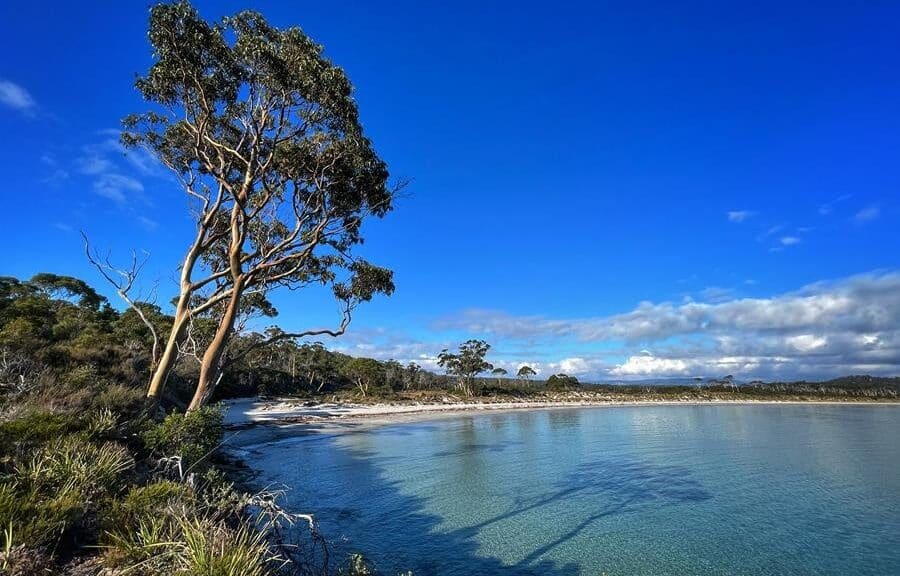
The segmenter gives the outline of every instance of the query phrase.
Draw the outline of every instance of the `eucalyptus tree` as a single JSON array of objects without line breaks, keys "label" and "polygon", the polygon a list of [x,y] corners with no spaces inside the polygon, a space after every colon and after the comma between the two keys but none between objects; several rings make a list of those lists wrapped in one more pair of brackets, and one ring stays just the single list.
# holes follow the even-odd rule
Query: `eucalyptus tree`
[{"label": "eucalyptus tree", "polygon": [[124,119],[123,144],[149,151],[176,174],[191,207],[194,234],[180,265],[179,286],[172,323],[150,381],[148,397],[159,396],[193,318],[207,314],[215,319],[215,331],[198,355],[200,375],[189,410],[198,408],[210,397],[227,361],[226,351],[248,297],[284,287],[294,289],[315,285],[328,286],[339,303],[340,319],[336,327],[280,333],[260,342],[344,333],[356,306],[377,294],[393,292],[392,273],[354,256],[352,248],[362,242],[361,227],[366,217],[382,217],[391,210],[395,189],[388,184],[388,170],[363,132],[346,73],[323,56],[323,49],[297,27],[279,29],[269,25],[260,14],[247,10],[212,24],[204,20],[188,2],[158,4],[151,9],[149,35],[155,61],[135,85],[152,109]]},{"label": "eucalyptus tree", "polygon": [[323,389],[333,368],[331,360],[331,355],[320,341],[311,343],[304,343],[299,348],[300,363],[304,372],[305,379],[312,388],[319,392]]},{"label": "eucalyptus tree", "polygon": [[548,379],[546,384],[548,389],[557,391],[564,390],[568,390],[573,388],[577,388],[580,384],[576,377],[561,373],[559,374],[551,375]]},{"label": "eucalyptus tree", "polygon": [[519,368],[517,372],[517,376],[519,379],[527,382],[530,378],[538,373],[534,369],[526,365],[524,365]]},{"label": "eucalyptus tree", "polygon": [[403,378],[404,368],[401,363],[393,359],[389,359],[383,363],[383,368],[385,384],[391,388],[395,389],[403,387]]},{"label": "eucalyptus tree", "polygon": [[500,367],[492,369],[491,374],[497,377],[497,383],[499,387],[501,384],[501,379],[508,374],[508,371]]},{"label": "eucalyptus tree", "polygon": [[472,339],[460,345],[457,353],[451,353],[445,348],[438,356],[438,365],[445,368],[447,373],[457,377],[457,388],[467,396],[472,396],[474,392],[474,378],[482,372],[493,369],[493,365],[486,361],[485,357],[491,346],[483,340]]},{"label": "eucalyptus tree", "polygon": [[417,385],[419,377],[422,371],[421,367],[415,362],[411,362],[408,363],[403,372],[403,382],[405,391],[413,388]]},{"label": "eucalyptus tree", "polygon": [[384,379],[385,375],[384,368],[377,360],[369,358],[353,358],[344,365],[343,370],[346,376],[352,380],[363,397],[367,396],[373,384]]}]

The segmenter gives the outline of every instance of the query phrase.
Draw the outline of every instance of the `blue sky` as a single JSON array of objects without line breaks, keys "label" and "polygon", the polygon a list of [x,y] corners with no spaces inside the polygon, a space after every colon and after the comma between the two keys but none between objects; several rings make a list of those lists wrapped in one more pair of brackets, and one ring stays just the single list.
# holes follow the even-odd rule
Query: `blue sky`
[{"label": "blue sky", "polygon": [[[566,371],[590,380],[667,376],[822,377],[849,372],[900,373],[900,239],[900,75],[898,71],[900,4],[892,2],[726,3],[551,3],[200,2],[197,7],[210,19],[252,6],[279,26],[300,25],[353,80],[364,126],[396,177],[413,181],[393,214],[368,226],[363,256],[394,269],[397,292],[360,310],[347,337],[327,344],[357,354],[429,363],[441,348],[473,336],[493,343],[493,361],[510,369],[527,362],[543,372]],[[4,172],[2,227],[11,245],[0,274],[23,276],[46,270],[98,280],[85,263],[76,231],[87,230],[94,243],[124,260],[132,248],[153,254],[144,275],[148,287],[157,282],[161,302],[173,292],[174,269],[192,232],[182,191],[150,157],[122,154],[115,141],[121,117],[144,108],[131,83],[150,64],[145,3],[6,3],[0,6],[0,148]],[[335,323],[335,309],[321,294],[279,295],[280,324],[295,329]]]}]

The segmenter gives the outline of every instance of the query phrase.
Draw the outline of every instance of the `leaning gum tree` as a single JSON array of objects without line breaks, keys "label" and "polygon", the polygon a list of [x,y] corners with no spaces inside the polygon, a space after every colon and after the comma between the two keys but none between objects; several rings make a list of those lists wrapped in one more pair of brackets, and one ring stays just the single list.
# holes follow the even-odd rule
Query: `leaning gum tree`
[{"label": "leaning gum tree", "polygon": [[349,80],[299,28],[276,29],[255,12],[242,12],[213,24],[204,21],[189,3],[155,5],[151,11],[149,33],[155,63],[135,84],[152,110],[124,119],[123,144],[148,150],[177,175],[188,200],[196,232],[181,263],[172,329],[161,341],[148,389],[148,397],[158,398],[195,317],[213,319],[214,331],[197,354],[200,376],[189,409],[196,409],[209,399],[227,363],[227,348],[241,313],[277,288],[295,289],[317,284],[329,287],[340,304],[341,318],[337,328],[275,333],[259,342],[262,346],[275,340],[318,335],[337,336],[345,331],[355,307],[379,293],[393,292],[392,273],[355,257],[351,250],[362,242],[361,225],[368,216],[381,217],[391,210],[395,189],[388,185],[388,170],[364,135]]}]

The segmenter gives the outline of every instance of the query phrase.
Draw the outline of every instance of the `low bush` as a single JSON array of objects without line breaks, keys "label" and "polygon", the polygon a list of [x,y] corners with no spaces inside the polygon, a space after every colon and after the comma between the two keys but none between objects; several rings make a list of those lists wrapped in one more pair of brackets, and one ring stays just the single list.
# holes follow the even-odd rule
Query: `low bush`
[{"label": "low bush", "polygon": [[13,420],[0,423],[0,456],[9,456],[16,452],[44,444],[52,440],[83,429],[85,424],[80,418],[71,415],[40,410],[32,410]]},{"label": "low bush", "polygon": [[79,493],[68,491],[61,491],[57,493],[46,493],[16,485],[13,481],[0,484],[0,525],[7,527],[12,535],[12,540],[32,548],[56,548],[60,541],[69,539],[69,533],[84,515],[85,506]]},{"label": "low bush", "polygon": [[52,550],[69,548],[71,544],[83,537],[79,526],[87,519],[91,521],[97,510],[117,492],[127,479],[126,473],[135,464],[126,448],[114,443],[94,444],[80,433],[67,435],[17,455],[9,465],[10,471],[0,482],[0,526],[9,526],[17,541],[29,547],[45,547]]},{"label": "low bush", "polygon": [[113,534],[120,533],[129,533],[138,528],[141,522],[165,515],[169,510],[191,506],[195,500],[194,492],[190,487],[184,484],[166,480],[159,480],[146,485],[132,487],[121,500],[117,500],[110,508],[104,521],[107,531]]},{"label": "low bush", "polygon": [[134,466],[134,460],[123,446],[110,442],[95,444],[86,440],[79,436],[68,436],[52,442],[35,451],[33,455],[16,466],[14,477],[17,483],[35,491],[62,493],[69,492],[78,493],[87,499],[99,494],[113,493],[124,481],[123,474]]},{"label": "low bush", "polygon": [[176,413],[169,414],[161,423],[150,426],[141,434],[146,446],[157,458],[180,457],[182,474],[186,475],[191,471],[202,471],[206,466],[208,458],[222,442],[222,429],[223,411],[216,407],[205,407],[185,414]]},{"label": "low bush", "polygon": [[146,399],[146,390],[139,388],[118,384],[111,384],[100,391],[95,400],[94,404],[99,407],[108,409],[124,418],[128,418],[137,414],[145,407]]},{"label": "low bush", "polygon": [[184,573],[199,576],[265,576],[273,572],[269,569],[276,567],[281,559],[273,555],[262,531],[255,530],[252,526],[242,523],[233,528],[220,521],[215,521],[205,518],[197,519],[183,518],[179,521],[183,540],[177,544],[177,552],[174,556]]}]

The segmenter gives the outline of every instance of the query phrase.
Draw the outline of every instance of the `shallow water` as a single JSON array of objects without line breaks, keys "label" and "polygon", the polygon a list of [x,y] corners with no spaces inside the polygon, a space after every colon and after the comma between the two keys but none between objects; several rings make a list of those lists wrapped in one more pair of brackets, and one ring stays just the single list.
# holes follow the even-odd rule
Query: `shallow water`
[{"label": "shallow water", "polygon": [[332,539],[339,555],[361,550],[385,575],[412,569],[417,576],[503,573],[517,575],[807,575],[900,575],[900,406],[761,405],[757,406],[652,406],[545,410],[483,414],[395,425],[335,435],[303,435],[256,447],[248,459],[261,471],[260,484],[289,486],[288,508],[316,513],[323,531]]}]

